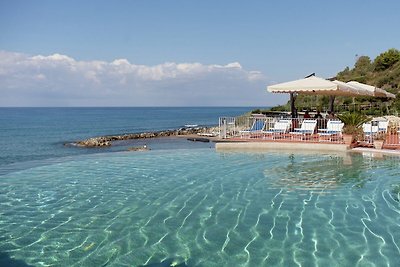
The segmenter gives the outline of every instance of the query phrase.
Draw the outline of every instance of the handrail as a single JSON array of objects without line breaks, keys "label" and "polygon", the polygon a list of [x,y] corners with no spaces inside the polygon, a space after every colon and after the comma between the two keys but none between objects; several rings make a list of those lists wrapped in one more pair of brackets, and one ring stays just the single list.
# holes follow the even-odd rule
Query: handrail
[{"label": "handrail", "polygon": [[[278,117],[262,116],[242,116],[238,117],[223,117],[219,118],[219,137],[223,139],[237,139],[243,141],[256,141],[303,142],[318,142],[343,143],[343,123],[336,119],[316,118],[317,124],[314,131],[296,131],[295,128],[300,129],[305,118],[290,118],[283,116]],[[378,139],[384,139],[385,147],[392,148],[400,148],[400,119],[397,121],[392,121],[380,122],[379,125],[384,125],[383,130],[379,130],[373,134],[366,132],[363,136],[359,137],[357,144],[361,146],[373,146],[374,141]],[[262,129],[250,130],[256,121],[262,121]],[[287,130],[285,127],[287,121]],[[259,122],[257,125],[261,125]]]}]

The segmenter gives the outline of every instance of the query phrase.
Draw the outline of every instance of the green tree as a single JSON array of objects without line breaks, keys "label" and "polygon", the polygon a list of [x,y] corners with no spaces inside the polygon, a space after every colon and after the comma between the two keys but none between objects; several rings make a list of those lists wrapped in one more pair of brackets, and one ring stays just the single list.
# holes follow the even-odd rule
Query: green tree
[{"label": "green tree", "polygon": [[367,74],[372,70],[373,70],[373,64],[372,66],[370,57],[366,56],[360,56],[355,64],[354,72],[358,75],[363,76]]},{"label": "green tree", "polygon": [[349,77],[351,77],[352,73],[352,72],[348,66],[344,69],[344,70],[338,73],[336,77],[337,77],[338,80],[345,81],[350,81]]},{"label": "green tree", "polygon": [[376,57],[374,63],[376,72],[377,71],[381,71],[385,70],[389,68],[399,61],[400,61],[400,51],[396,49],[392,48]]}]

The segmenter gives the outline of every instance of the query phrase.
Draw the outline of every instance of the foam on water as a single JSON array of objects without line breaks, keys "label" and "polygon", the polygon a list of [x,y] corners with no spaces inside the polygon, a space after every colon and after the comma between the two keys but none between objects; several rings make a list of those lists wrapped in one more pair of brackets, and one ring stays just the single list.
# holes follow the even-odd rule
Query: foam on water
[{"label": "foam on water", "polygon": [[15,260],[22,260],[32,266],[136,266],[162,263],[193,266],[395,266],[400,256],[400,219],[398,159],[375,160],[354,156],[307,155],[279,153],[217,153],[212,149],[181,150],[86,155],[0,176],[0,252]]}]

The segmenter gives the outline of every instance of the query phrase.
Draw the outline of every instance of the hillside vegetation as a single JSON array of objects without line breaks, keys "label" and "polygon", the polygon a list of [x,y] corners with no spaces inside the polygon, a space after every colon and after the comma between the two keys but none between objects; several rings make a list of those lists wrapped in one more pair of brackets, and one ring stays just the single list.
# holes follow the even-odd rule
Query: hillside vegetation
[{"label": "hillside vegetation", "polygon": [[[400,51],[396,49],[392,48],[381,54],[372,60],[367,56],[360,56],[357,60],[353,68],[347,67],[336,75],[335,79],[345,82],[352,81],[356,81],[376,86],[396,95],[396,99],[392,100],[382,99],[370,97],[359,97],[355,98],[349,97],[336,97],[335,102],[335,108],[339,111],[347,110],[352,108],[357,109],[368,106],[363,113],[378,115],[384,115],[388,113],[397,115],[400,111]],[[325,110],[329,102],[329,97],[325,96],[313,96],[299,95],[296,100],[296,106],[299,111],[306,109],[314,109]],[[270,110],[289,110],[290,105],[288,102],[286,105],[275,107]]]}]

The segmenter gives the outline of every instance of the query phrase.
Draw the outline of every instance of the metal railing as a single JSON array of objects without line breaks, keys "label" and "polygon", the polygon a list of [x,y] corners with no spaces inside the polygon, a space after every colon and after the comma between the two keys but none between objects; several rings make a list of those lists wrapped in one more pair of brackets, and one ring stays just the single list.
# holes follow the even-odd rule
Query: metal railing
[{"label": "metal railing", "polygon": [[224,139],[229,138],[236,136],[237,132],[236,127],[237,127],[236,122],[236,118],[234,117],[220,117],[219,120],[219,137]]},{"label": "metal railing", "polygon": [[383,148],[392,149],[400,149],[400,120],[372,120],[372,121],[363,125],[364,134],[363,139],[359,143],[360,147],[361,146],[373,147],[375,143],[379,143],[377,141],[383,141]]},{"label": "metal railing", "polygon": [[[249,141],[263,141],[286,142],[309,142],[316,143],[322,142],[344,144],[342,129],[344,125],[337,119],[331,119],[319,118],[315,119],[309,118],[270,117],[258,115],[256,116],[224,117],[219,118],[219,137],[225,139]],[[383,121],[379,122],[373,120],[370,124],[372,129],[363,126],[363,135],[359,137],[358,142],[354,145],[372,147],[376,140],[384,140],[384,148],[393,149],[400,149],[400,121]]]}]

